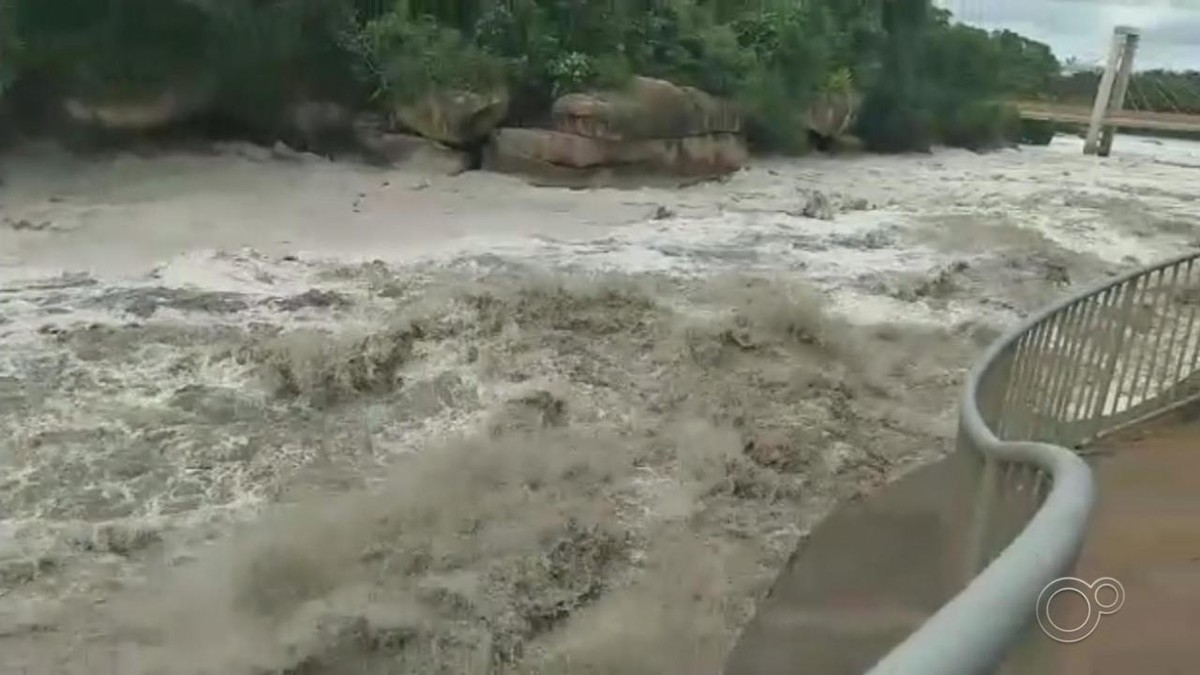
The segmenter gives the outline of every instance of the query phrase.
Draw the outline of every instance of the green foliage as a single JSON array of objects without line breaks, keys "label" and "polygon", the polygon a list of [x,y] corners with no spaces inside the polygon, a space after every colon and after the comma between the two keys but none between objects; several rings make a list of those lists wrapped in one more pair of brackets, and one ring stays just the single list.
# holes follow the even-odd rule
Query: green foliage
[{"label": "green foliage", "polygon": [[23,43],[12,27],[12,12],[9,4],[0,4],[0,99],[10,89],[17,79],[25,48]]},{"label": "green foliage", "polygon": [[837,66],[827,36],[835,34],[829,14],[820,3],[786,4],[740,18],[734,25],[740,46],[753,56],[752,72],[738,76],[744,83],[736,90],[735,97],[742,101],[747,117],[748,141],[758,150],[770,149],[791,154],[807,150],[807,130],[804,120],[805,110],[822,88],[829,83],[830,72]]},{"label": "green foliage", "polygon": [[247,0],[0,0],[0,92],[21,74],[35,74],[76,95],[120,97],[180,83],[212,82],[217,93],[214,113],[253,129],[276,128],[290,103],[307,99],[333,100],[351,107],[408,101],[438,87],[485,91],[507,85],[515,121],[541,121],[557,96],[581,90],[621,87],[635,74],[662,78],[735,100],[745,112],[749,140],[758,149],[800,153],[807,148],[806,111],[819,94],[865,93],[856,131],[870,150],[894,152],[927,149],[937,141],[984,149],[1022,135],[1009,110],[988,101],[1041,96],[1062,86],[1057,62],[1048,47],[1008,31],[992,33],[952,23],[949,13],[932,8],[929,0]]},{"label": "green foliage", "polygon": [[1019,142],[1032,145],[1049,145],[1056,134],[1057,130],[1057,126],[1054,122],[1042,120],[1020,120]]},{"label": "green foliage", "polygon": [[932,114],[919,96],[898,86],[881,86],[867,93],[860,110],[855,133],[862,141],[868,151],[886,153],[915,152],[927,152],[933,144],[935,128]]},{"label": "green foliage", "polygon": [[747,140],[751,147],[759,151],[771,151],[786,154],[801,154],[809,148],[804,118],[804,110],[789,96],[779,74],[774,72],[759,72],[754,74],[742,89],[741,100],[748,114],[745,121]]},{"label": "green foliage", "polygon": [[993,42],[999,54],[1000,73],[999,78],[999,88],[1003,91],[1024,99],[1043,98],[1049,94],[1053,84],[1059,76],[1062,67],[1048,45],[1031,40],[1011,31],[1005,30],[993,35]]},{"label": "green foliage", "polygon": [[383,95],[391,102],[408,102],[435,89],[450,88],[468,91],[488,91],[504,81],[503,62],[466,41],[456,29],[443,26],[427,15],[412,21],[398,14],[387,14],[367,23],[363,30],[358,52],[374,77],[377,95]]},{"label": "green foliage", "polygon": [[67,90],[86,97],[102,97],[108,94],[133,95],[158,92],[167,84],[180,78],[194,77],[204,69],[208,51],[211,23],[200,6],[181,0],[12,0],[11,19],[16,38],[24,47],[21,54],[24,67],[56,79]]},{"label": "green foliage", "polygon": [[932,10],[921,0],[897,0],[884,15],[889,35],[882,77],[867,97],[858,130],[868,148],[878,151],[923,151],[935,142],[978,150],[1002,147],[1020,138],[1019,116],[1012,107],[994,102],[1008,99],[1037,97],[1057,76],[1060,66],[1048,47],[1008,31],[991,32],[951,22],[948,13]]},{"label": "green foliage", "polygon": [[474,25],[469,27],[475,44],[486,53],[499,59],[503,65],[513,102],[512,108],[518,118],[532,118],[544,115],[556,96],[593,87],[620,87],[634,74],[621,40],[630,23],[620,15],[620,6],[602,3],[512,2],[493,4],[479,15]]},{"label": "green foliage", "polygon": [[[1145,110],[1163,112],[1181,112],[1187,114],[1200,114],[1200,71],[1168,71],[1157,69],[1133,73],[1125,106]],[[1102,73],[1099,69],[1076,72],[1055,78],[1047,88],[1051,99],[1083,105],[1091,105]]]},{"label": "green foliage", "polygon": [[833,71],[829,75],[822,89],[823,92],[833,94],[843,94],[852,92],[854,89],[854,78],[852,72],[847,68],[843,67]]},{"label": "green foliage", "polygon": [[352,103],[361,95],[353,74],[355,60],[339,39],[354,27],[353,8],[343,3],[327,0],[211,0],[209,15],[213,26],[207,63],[218,83],[217,112],[225,118],[256,129],[275,127],[287,104],[303,98],[323,98]]},{"label": "green foliage", "polygon": [[869,151],[882,152],[928,151],[935,139],[929,92],[931,88],[917,76],[922,66],[926,41],[935,30],[931,25],[931,9],[925,0],[892,0],[883,7],[882,21],[888,37],[881,49],[882,64],[878,78],[867,92],[859,115],[856,133]]},{"label": "green foliage", "polygon": [[950,112],[947,118],[941,121],[940,138],[948,145],[979,151],[993,149],[1011,144],[1017,140],[1020,134],[1020,115],[1010,104],[976,100],[962,105]]}]

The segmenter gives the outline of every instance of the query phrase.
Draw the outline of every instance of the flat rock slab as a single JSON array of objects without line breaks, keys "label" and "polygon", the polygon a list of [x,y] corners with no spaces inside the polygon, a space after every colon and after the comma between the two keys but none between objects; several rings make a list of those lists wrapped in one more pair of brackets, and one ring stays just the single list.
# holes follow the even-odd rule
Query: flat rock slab
[{"label": "flat rock slab", "polygon": [[489,170],[526,175],[537,180],[567,181],[587,184],[594,181],[600,172],[609,171],[626,175],[639,174],[657,174],[690,178],[714,177],[728,174],[739,169],[748,161],[749,155],[740,137],[728,134],[669,139],[630,141],[615,141],[588,137],[547,129],[505,128],[497,131],[485,150],[483,166]]},{"label": "flat rock slab", "polygon": [[716,134],[739,134],[742,130],[742,118],[736,104],[715,97],[692,87],[680,86],[664,80],[635,76],[624,90],[569,94],[557,100],[551,109],[555,129],[566,133],[615,141],[624,141],[701,136]]}]

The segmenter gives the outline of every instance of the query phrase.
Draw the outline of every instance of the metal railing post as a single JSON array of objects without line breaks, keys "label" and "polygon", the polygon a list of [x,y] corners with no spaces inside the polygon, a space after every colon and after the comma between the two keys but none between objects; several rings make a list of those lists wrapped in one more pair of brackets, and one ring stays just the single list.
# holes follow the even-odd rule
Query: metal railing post
[{"label": "metal railing post", "polygon": [[[1194,253],[1129,273],[1042,310],[994,342],[968,377],[960,418],[958,451],[978,453],[977,483],[964,545],[965,588],[871,670],[869,675],[992,675],[1006,665],[1005,672],[1029,672],[1044,656],[1029,641],[1037,595],[1046,584],[1074,569],[1095,501],[1095,485],[1089,465],[1068,448],[1200,397],[1200,390],[1184,386],[1200,379],[1200,335],[1196,334],[1197,299],[1179,299],[1181,268],[1187,264],[1182,283],[1191,288],[1194,264],[1200,253]],[[1147,330],[1134,330],[1134,310],[1147,303],[1151,315]],[[1143,400],[1130,399],[1122,408],[1120,398],[1141,395]]]}]

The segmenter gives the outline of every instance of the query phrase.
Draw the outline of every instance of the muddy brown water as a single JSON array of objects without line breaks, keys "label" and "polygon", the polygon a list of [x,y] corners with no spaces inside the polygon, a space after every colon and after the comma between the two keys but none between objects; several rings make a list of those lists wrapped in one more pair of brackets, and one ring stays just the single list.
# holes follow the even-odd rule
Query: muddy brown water
[{"label": "muddy brown water", "polygon": [[[677,190],[537,190],[497,175],[426,176],[310,161],[268,164],[235,152],[83,162],[42,150],[7,157],[0,208],[0,671],[40,673],[392,673],[715,673],[796,546],[832,507],[947,453],[952,437],[957,389],[972,358],[1005,324],[1069,287],[1182,245],[1177,222],[1195,203],[1166,194],[1130,196],[1139,185],[1191,185],[1188,170],[1143,157],[1087,163],[1069,147],[1040,151],[762,163],[722,183]],[[1062,183],[1124,200],[1123,223],[1143,211],[1160,219],[1132,233],[1089,202],[1055,201],[1048,185]],[[831,222],[790,215],[815,189],[827,194],[837,213]],[[6,225],[50,222],[40,230]]]}]

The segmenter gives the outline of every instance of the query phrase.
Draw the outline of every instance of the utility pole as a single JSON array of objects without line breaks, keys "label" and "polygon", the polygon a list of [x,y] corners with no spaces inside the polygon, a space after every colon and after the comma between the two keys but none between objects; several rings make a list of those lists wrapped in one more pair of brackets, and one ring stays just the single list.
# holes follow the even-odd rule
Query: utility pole
[{"label": "utility pole", "polygon": [[[1115,28],[1105,69],[1100,81],[1092,111],[1083,152],[1088,155],[1097,155],[1100,149],[1101,133],[1104,128],[1104,123],[1114,101],[1114,88],[1117,82],[1119,70],[1125,74],[1117,97],[1121,101],[1119,105],[1123,105],[1123,99],[1127,90],[1129,77],[1132,71],[1133,47],[1137,40],[1137,29],[1126,26],[1119,26]],[[1111,147],[1111,136],[1107,145]]]},{"label": "utility pole", "polygon": [[[1113,98],[1109,107],[1110,112],[1122,111],[1130,83],[1134,59],[1140,36],[1134,29],[1128,27],[1122,56],[1114,85]],[[1102,157],[1106,157],[1110,155],[1116,128],[1112,125],[1105,125],[1101,133],[1101,139],[1097,154]]]}]

